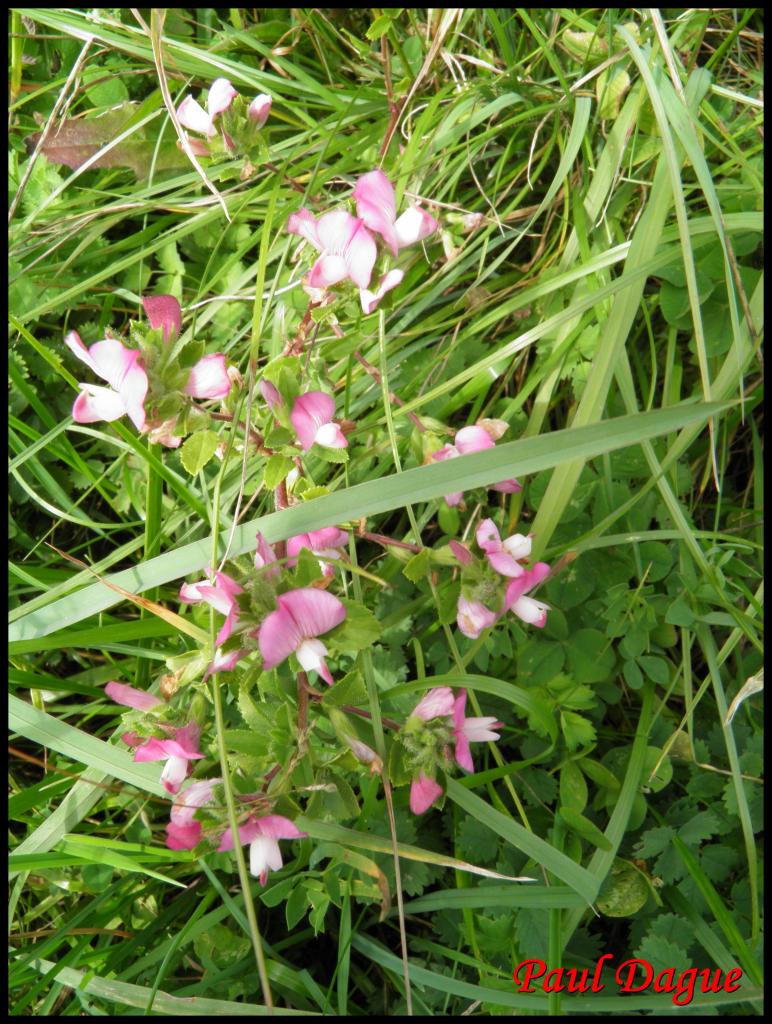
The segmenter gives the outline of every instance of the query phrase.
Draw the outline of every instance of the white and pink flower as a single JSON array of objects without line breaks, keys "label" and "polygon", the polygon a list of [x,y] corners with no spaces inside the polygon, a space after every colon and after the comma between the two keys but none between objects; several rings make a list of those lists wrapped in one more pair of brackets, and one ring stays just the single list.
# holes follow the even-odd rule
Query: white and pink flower
[{"label": "white and pink flower", "polygon": [[222,782],[221,778],[210,779],[195,781],[176,797],[172,805],[169,822],[166,826],[167,837],[166,842],[167,847],[174,850],[191,850],[202,840],[202,826],[195,818],[196,811],[212,801],[214,787]]},{"label": "white and pink flower", "polygon": [[457,605],[457,624],[459,629],[463,634],[471,639],[477,639],[484,630],[495,624],[498,618],[497,614],[489,609],[481,602],[477,600],[469,600],[460,594]]},{"label": "white and pink flower", "polygon": [[314,444],[333,449],[341,449],[348,446],[348,442],[339,425],[333,421],[335,410],[335,402],[331,396],[321,391],[313,391],[297,396],[290,415],[290,420],[303,450],[308,452]]},{"label": "white and pink flower", "polygon": [[331,686],[333,679],[325,660],[327,649],[323,642],[316,638],[342,623],[346,617],[346,609],[342,602],[328,592],[313,588],[300,588],[278,596],[277,601],[279,607],[265,618],[258,630],[258,642],[265,669],[269,670],[283,662],[290,654],[294,653],[303,670],[316,672]]},{"label": "white and pink flower", "polygon": [[248,117],[260,128],[264,125],[269,115],[272,105],[272,97],[267,94],[259,94],[250,104],[247,110]]},{"label": "white and pink flower", "polygon": [[391,290],[400,284],[404,277],[404,272],[396,268],[387,272],[381,279],[377,289],[375,292],[365,289],[360,290],[360,300],[363,312],[368,315],[374,311],[384,296]]},{"label": "white and pink flower", "polygon": [[[487,450],[495,446],[495,441],[490,432],[480,425],[472,425],[460,429],[456,433],[453,444],[447,444],[430,455],[433,461],[442,461],[477,452]],[[494,490],[506,493],[512,493],[521,490],[522,486],[516,479],[512,478],[489,486]],[[463,492],[455,492],[445,496],[446,505],[451,506],[458,505],[463,496]]]},{"label": "white and pink flower", "polygon": [[334,575],[334,569],[329,560],[336,560],[340,558],[340,553],[337,549],[344,547],[348,544],[348,532],[334,527],[330,527],[291,537],[287,543],[287,564],[290,568],[296,565],[299,552],[304,548],[308,549],[319,556],[319,564],[324,576],[328,577]]},{"label": "white and pink flower", "polygon": [[134,755],[134,761],[139,763],[160,760],[166,761],[160,780],[167,792],[176,794],[189,772],[189,761],[205,757],[199,750],[200,728],[194,721],[174,731],[174,738],[165,739],[151,738],[137,748]]},{"label": "white and pink flower", "polygon": [[189,130],[212,139],[217,133],[214,121],[217,116],[228,109],[238,93],[228,80],[221,77],[214,81],[208,92],[207,99],[207,110],[203,109],[199,103],[189,95],[184,98],[177,109],[177,116],[180,123]]},{"label": "white and pink flower", "polygon": [[548,564],[541,562],[536,562],[530,570],[525,570],[521,576],[511,580],[507,587],[505,602],[505,610],[510,610],[525,623],[541,628],[545,626],[549,605],[529,597],[525,595],[545,579],[550,574],[550,568]]},{"label": "white and pink flower", "polygon": [[[224,355],[217,353],[202,357],[191,369],[183,391],[186,395],[203,400],[212,399],[224,399],[229,394],[232,384]],[[170,295],[144,297],[142,303],[152,328],[162,330],[165,343],[172,341],[179,335],[181,328],[181,308],[177,299]]]},{"label": "white and pink flower", "polygon": [[218,648],[229,638],[239,621],[239,608],[237,596],[243,592],[243,588],[224,572],[216,572],[214,585],[206,580],[190,584],[185,583],[181,586],[179,596],[182,603],[193,604],[204,602],[226,617],[224,622],[217,635],[215,643]]},{"label": "white and pink flower", "polygon": [[467,695],[465,690],[461,690],[454,700],[453,715],[453,732],[455,744],[455,760],[465,771],[474,772],[474,767],[469,746],[470,742],[499,741],[499,734],[492,730],[502,728],[504,725],[491,716],[469,718],[465,717],[465,710]]},{"label": "white and pink flower", "polygon": [[358,216],[369,229],[381,235],[395,257],[403,247],[419,242],[438,229],[438,222],[428,213],[416,205],[410,206],[398,219],[396,213],[396,201],[393,185],[381,170],[374,170],[358,178],[353,194],[356,204]]},{"label": "white and pink flower", "polygon": [[498,530],[492,519],[484,519],[478,526],[476,533],[477,543],[484,552],[490,565],[500,574],[508,577],[517,578],[526,571],[519,561],[529,558],[531,551],[531,537],[520,534],[515,534],[502,541]]},{"label": "white and pink flower", "polygon": [[[250,874],[260,879],[260,884],[265,885],[270,871],[281,869],[283,862],[278,840],[305,838],[307,834],[300,831],[291,820],[279,815],[268,815],[261,817],[250,816],[247,821],[239,826],[239,840],[241,844],[250,846]],[[234,848],[232,828],[228,828],[223,835],[217,852],[229,851]]]},{"label": "white and pink flower", "polygon": [[144,404],[148,389],[148,378],[138,351],[128,349],[118,340],[104,339],[86,348],[77,332],[69,331],[64,340],[70,351],[110,386],[104,387],[80,382],[81,392],[74,402],[72,414],[76,423],[112,422],[127,414],[139,431],[145,427],[146,415]]},{"label": "white and pink flower", "polygon": [[304,238],[321,253],[308,274],[307,283],[313,288],[328,288],[349,278],[359,289],[368,289],[377,253],[375,241],[366,229],[364,221],[343,210],[332,211],[324,214],[318,219],[306,208],[302,208],[288,218],[287,231]]}]

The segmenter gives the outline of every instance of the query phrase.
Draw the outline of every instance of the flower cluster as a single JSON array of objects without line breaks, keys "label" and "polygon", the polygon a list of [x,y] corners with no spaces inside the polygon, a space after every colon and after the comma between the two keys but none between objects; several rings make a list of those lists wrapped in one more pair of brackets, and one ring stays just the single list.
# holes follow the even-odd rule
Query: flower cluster
[{"label": "flower cluster", "polygon": [[[498,420],[481,420],[478,424],[462,428],[455,434],[454,443],[450,443],[431,453],[431,461],[443,461],[492,448],[507,428],[507,424]],[[491,489],[503,493],[514,493],[522,489],[520,483],[513,478],[491,485]],[[463,492],[455,492],[445,496],[446,505],[453,507],[459,504],[463,497]]]},{"label": "flower cluster", "polygon": [[143,304],[152,331],[160,332],[161,343],[151,334],[142,335],[140,349],[130,349],[117,339],[105,338],[87,348],[76,331],[69,331],[64,340],[69,350],[106,383],[108,387],[82,382],[71,412],[76,423],[112,422],[127,414],[140,433],[147,434],[152,442],[176,449],[183,439],[177,431],[178,421],[189,399],[222,400],[228,396],[233,383],[224,356],[220,353],[203,356],[187,368],[169,359],[170,347],[181,331],[181,309],[178,301],[170,295],[143,298]]},{"label": "flower cluster", "polygon": [[233,152],[238,148],[234,136],[238,136],[244,149],[244,141],[248,143],[251,132],[247,132],[247,139],[243,138],[245,128],[255,131],[263,127],[271,111],[272,99],[268,94],[259,94],[248,106],[245,113],[246,123],[241,123],[236,115],[240,112],[233,110],[235,100],[244,105],[238,92],[226,78],[217,78],[207,92],[206,109],[190,95],[185,96],[176,111],[179,123],[188,130],[205,137],[206,141],[188,137],[188,143],[197,155],[210,155],[212,142],[218,135],[216,120],[223,121],[222,115],[230,113],[228,129],[221,127],[221,137],[226,151]]},{"label": "flower cluster", "polygon": [[506,612],[511,611],[524,622],[540,628],[544,627],[549,606],[528,596],[529,592],[545,580],[550,572],[549,564],[538,561],[529,569],[521,563],[531,555],[531,536],[515,534],[502,540],[498,529],[491,519],[485,519],[478,526],[476,533],[477,544],[485,554],[485,562],[481,565],[465,546],[455,541],[451,542],[451,548],[462,567],[462,584],[457,606],[457,624],[462,633],[475,640],[483,630],[495,624]]},{"label": "flower cluster", "polygon": [[[443,790],[434,777],[438,767],[449,771],[453,759],[465,771],[474,772],[469,742],[497,741],[500,735],[494,730],[504,727],[493,717],[467,718],[465,714],[467,695],[465,690],[461,690],[456,697],[448,686],[429,690],[412,712],[401,733],[403,744],[407,752],[407,759],[414,773],[410,791],[410,809],[417,815],[424,813],[442,794]],[[450,751],[451,743],[454,750],[452,759]]]},{"label": "flower cluster", "polygon": [[316,217],[305,207],[289,216],[287,230],[309,242],[319,253],[306,278],[306,284],[309,289],[322,292],[349,279],[357,287],[363,312],[369,314],[374,311],[386,293],[401,283],[405,273],[399,268],[387,269],[374,292],[370,290],[371,276],[378,257],[377,245],[373,233],[379,235],[394,258],[402,248],[419,242],[437,230],[438,224],[434,217],[417,205],[412,205],[398,217],[394,188],[382,170],[373,170],[359,178],[353,192],[357,216],[345,210],[334,210]]}]

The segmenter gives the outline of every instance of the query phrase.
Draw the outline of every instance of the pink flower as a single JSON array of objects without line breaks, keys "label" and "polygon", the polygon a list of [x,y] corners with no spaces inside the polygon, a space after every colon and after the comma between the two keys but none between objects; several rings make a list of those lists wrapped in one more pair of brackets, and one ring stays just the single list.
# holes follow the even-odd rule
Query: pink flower
[{"label": "pink flower", "polygon": [[224,78],[218,78],[212,83],[207,96],[207,108],[206,112],[192,96],[186,96],[182,101],[177,110],[177,116],[180,123],[189,130],[211,138],[216,135],[214,120],[217,115],[227,110],[238,93],[228,80]]},{"label": "pink flower", "polygon": [[161,775],[161,783],[169,793],[176,794],[188,773],[188,761],[205,757],[199,750],[200,727],[193,721],[182,728],[176,729],[174,739],[164,739],[150,738],[135,751],[134,762],[143,762],[159,760],[165,760],[166,764]]},{"label": "pink flower", "polygon": [[549,609],[548,605],[524,595],[540,583],[549,575],[550,567],[546,563],[538,562],[529,570],[525,570],[521,576],[511,580],[506,589],[505,604],[505,610],[510,610],[524,622],[542,628],[546,623],[546,616]]},{"label": "pink flower", "polygon": [[404,271],[397,269],[393,269],[383,276],[376,291],[374,292],[364,289],[360,290],[360,299],[363,311],[367,316],[374,311],[386,293],[401,283],[404,277]]},{"label": "pink flower", "polygon": [[470,742],[497,741],[500,735],[492,730],[504,727],[493,717],[487,717],[465,718],[465,708],[467,695],[465,690],[461,690],[455,699],[453,710],[453,730],[455,742],[455,757],[458,764],[464,769],[470,772],[474,772],[474,767],[469,746]]},{"label": "pink flower", "polygon": [[243,593],[243,588],[225,573],[221,572],[215,572],[215,585],[204,581],[192,584],[182,584],[179,595],[181,602],[188,604],[194,604],[203,601],[220,613],[227,617],[216,638],[216,647],[220,646],[226,641],[238,624],[239,618],[239,605],[236,599],[238,594]]},{"label": "pink flower", "polygon": [[203,357],[191,368],[189,377],[184,389],[184,393],[199,399],[223,399],[229,394],[232,384],[228,371],[224,354],[211,354]]},{"label": "pink flower", "polygon": [[260,128],[264,125],[269,115],[272,104],[272,97],[267,94],[259,94],[250,104],[247,111],[248,117]]},{"label": "pink flower", "polygon": [[144,403],[148,388],[147,374],[142,366],[139,352],[128,349],[119,341],[111,339],[101,340],[87,349],[76,332],[71,330],[64,340],[69,349],[97,375],[108,383],[108,388],[80,382],[82,391],[75,401],[72,412],[73,418],[77,423],[90,423],[100,421],[112,422],[127,414],[139,431],[144,428],[146,416]]},{"label": "pink flower", "polygon": [[471,564],[474,560],[472,555],[468,548],[462,543],[452,539],[449,542],[449,546],[453,554],[459,563],[465,566]]},{"label": "pink flower", "polygon": [[472,639],[477,639],[483,630],[493,625],[497,620],[498,616],[479,601],[467,599],[459,595],[457,606],[457,625],[461,632],[466,636]]},{"label": "pink flower", "polygon": [[453,713],[454,704],[453,693],[450,687],[437,687],[427,692],[414,709],[411,716],[416,716],[427,722],[434,718],[448,716]]},{"label": "pink flower", "polygon": [[490,564],[496,571],[502,575],[515,578],[521,576],[525,571],[524,567],[519,564],[519,560],[529,558],[531,551],[531,539],[521,534],[515,534],[502,541],[498,530],[491,519],[485,519],[479,525],[476,533],[477,543],[485,553]]},{"label": "pink flower", "polygon": [[316,637],[329,631],[342,622],[346,616],[345,606],[329,592],[313,588],[300,588],[278,596],[277,601],[279,607],[265,618],[258,631],[258,641],[265,669],[268,670],[283,662],[293,651],[304,671],[315,671],[331,686],[333,680],[325,661],[328,649]]},{"label": "pink flower", "polygon": [[[495,446],[495,442],[489,431],[482,426],[474,425],[459,429],[452,444],[448,444],[431,455],[433,461],[444,461],[448,459],[489,449]],[[508,493],[516,492],[522,489],[518,481],[513,478],[490,486],[495,490]],[[445,496],[447,506],[453,506],[459,504],[464,492],[455,492]]]},{"label": "pink flower", "polygon": [[431,234],[437,229],[438,223],[431,215],[417,206],[411,206],[397,220],[395,193],[390,181],[382,171],[375,170],[359,177],[353,193],[358,215],[369,229],[380,234],[394,255],[398,254],[399,249],[419,241]]},{"label": "pink flower", "polygon": [[161,295],[159,296],[147,296],[142,299],[142,304],[153,329],[162,328],[164,341],[168,342],[179,335],[181,328],[181,308],[177,299],[170,295]]},{"label": "pink flower", "polygon": [[259,386],[262,396],[271,410],[273,412],[284,404],[280,393],[273,383],[264,378],[259,382]]},{"label": "pink flower", "polygon": [[409,802],[410,810],[417,815],[424,813],[443,793],[442,787],[435,780],[428,778],[422,770],[417,778],[412,780],[411,785]]},{"label": "pink flower", "polygon": [[254,559],[255,569],[262,570],[262,574],[266,577],[275,577],[280,575],[281,569],[277,562],[276,555],[272,548],[266,541],[262,534],[259,530],[257,533],[257,546]]},{"label": "pink flower", "polygon": [[162,700],[146,692],[137,689],[129,685],[111,681],[106,684],[105,689],[106,694],[116,703],[142,711],[148,711],[163,704]]},{"label": "pink flower", "polygon": [[[283,863],[278,840],[303,838],[307,837],[307,833],[300,832],[291,820],[278,815],[269,815],[261,817],[250,816],[246,822],[239,826],[239,840],[242,845],[250,844],[250,874],[260,879],[261,885],[265,885],[269,871],[281,869]],[[234,845],[232,829],[228,828],[224,833],[217,852],[232,850]]]},{"label": "pink flower", "polygon": [[167,847],[174,850],[192,850],[201,840],[202,827],[194,816],[197,810],[211,801],[214,787],[222,782],[221,778],[194,781],[185,791],[178,795],[172,805],[169,822],[166,827],[167,836],[166,841]]},{"label": "pink flower", "polygon": [[301,549],[306,548],[321,556],[319,563],[324,576],[334,576],[334,567],[326,559],[338,560],[341,554],[335,549],[348,545],[348,533],[333,526],[290,538],[287,543],[288,566],[293,567],[297,562],[297,555]]},{"label": "pink flower", "polygon": [[308,276],[308,284],[313,288],[328,288],[349,278],[359,289],[367,289],[377,254],[375,242],[366,229],[363,221],[342,210],[332,211],[321,216],[318,221],[308,209],[302,208],[288,218],[287,230],[304,238],[312,244],[321,254],[314,264]]},{"label": "pink flower", "polygon": [[312,391],[301,395],[296,399],[290,414],[290,419],[303,451],[309,451],[315,443],[323,447],[338,449],[347,447],[348,443],[339,426],[333,422],[335,403],[332,397],[321,391]]}]

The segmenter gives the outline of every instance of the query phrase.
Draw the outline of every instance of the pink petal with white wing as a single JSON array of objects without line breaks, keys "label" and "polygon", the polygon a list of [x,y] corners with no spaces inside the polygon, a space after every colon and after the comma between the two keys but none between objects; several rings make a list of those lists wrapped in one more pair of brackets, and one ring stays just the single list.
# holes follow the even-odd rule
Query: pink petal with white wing
[{"label": "pink petal with white wing", "polygon": [[400,284],[404,277],[404,271],[397,269],[393,269],[381,278],[377,291],[373,292],[366,289],[360,291],[360,301],[364,314],[368,315],[375,310],[385,294]]},{"label": "pink petal with white wing", "polygon": [[198,399],[224,399],[229,394],[232,384],[231,380],[228,374],[225,356],[221,354],[213,354],[202,357],[191,369],[188,380],[183,392]]},{"label": "pink petal with white wing", "polygon": [[489,449],[495,446],[494,442],[489,435],[483,428],[474,425],[460,429],[456,434],[454,440],[454,444],[459,454],[463,455]]},{"label": "pink petal with white wing", "polygon": [[417,206],[411,206],[398,218],[394,227],[398,247],[402,248],[422,240],[437,230],[438,222],[429,213]]},{"label": "pink petal with white wing", "polygon": [[332,397],[321,391],[314,391],[299,396],[295,401],[290,416],[291,422],[302,447],[306,451],[310,449],[314,443],[320,427],[330,423],[335,411],[335,403]]},{"label": "pink petal with white wing", "polygon": [[321,251],[324,247],[318,233],[318,226],[316,217],[306,208],[301,208],[289,216],[287,224],[287,232],[301,236],[317,249]]},{"label": "pink petal with white wing", "polygon": [[267,94],[259,94],[250,104],[247,111],[248,116],[258,127],[262,127],[268,118],[272,104],[272,97]]},{"label": "pink petal with white wing", "polygon": [[221,77],[215,80],[209,90],[207,98],[207,109],[212,122],[217,115],[227,110],[231,105],[233,100],[238,94],[237,90],[233,87],[229,80]]},{"label": "pink petal with white wing", "polygon": [[184,98],[177,109],[177,117],[180,124],[191,131],[211,137],[215,132],[210,116],[193,97],[189,95]]},{"label": "pink petal with white wing", "polygon": [[493,625],[497,620],[498,616],[479,601],[467,599],[459,595],[457,607],[457,624],[460,631],[466,636],[472,639],[477,639],[483,630]]},{"label": "pink petal with white wing", "polygon": [[74,421],[78,423],[113,422],[125,414],[127,410],[123,398],[116,392],[109,388],[89,384],[81,383],[83,389],[74,402],[72,413]]}]

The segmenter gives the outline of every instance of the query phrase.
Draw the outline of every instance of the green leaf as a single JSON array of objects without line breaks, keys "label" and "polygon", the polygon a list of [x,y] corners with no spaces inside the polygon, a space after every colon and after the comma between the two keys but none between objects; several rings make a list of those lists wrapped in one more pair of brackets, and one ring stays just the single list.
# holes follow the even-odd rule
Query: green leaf
[{"label": "green leaf", "polygon": [[285,907],[285,913],[288,930],[292,930],[300,921],[305,915],[306,911],[310,904],[307,894],[305,886],[296,883],[290,888]]},{"label": "green leaf", "polygon": [[282,482],[293,467],[293,463],[291,459],[279,454],[274,454],[269,457],[264,467],[263,475],[265,488],[272,491]]},{"label": "green leaf", "polygon": [[431,560],[430,549],[425,548],[420,552],[412,556],[403,568],[402,572],[410,581],[417,584],[422,579],[426,577],[430,569],[430,564]]},{"label": "green leaf", "polygon": [[202,430],[193,434],[185,441],[180,450],[180,458],[185,469],[193,476],[206,466],[213,456],[219,443],[219,435],[212,430]]},{"label": "green leaf", "polygon": [[569,668],[576,681],[582,683],[600,682],[608,678],[613,669],[616,658],[608,640],[598,629],[586,628],[577,631],[571,635],[567,647],[567,655]]},{"label": "green leaf", "polygon": [[583,811],[587,803],[588,795],[587,785],[583,774],[576,761],[568,761],[562,767],[560,773],[560,800],[561,808],[569,808],[579,812]]},{"label": "green leaf", "polygon": [[670,680],[670,665],[666,659],[652,655],[640,655],[637,659],[637,663],[649,679],[661,686],[666,686]]},{"label": "green leaf", "polygon": [[346,599],[341,599],[347,611],[346,620],[325,638],[325,643],[329,643],[330,648],[348,653],[368,649],[378,640],[381,632],[380,624],[372,612],[359,603]]},{"label": "green leaf", "polygon": [[394,13],[382,14],[375,18],[365,33],[367,39],[372,41],[378,40],[388,32],[391,27],[393,19],[402,9],[394,9]]},{"label": "green leaf", "polygon": [[569,752],[591,744],[595,740],[596,734],[595,728],[589,720],[580,715],[570,711],[561,711],[560,716],[561,727]]},{"label": "green leaf", "polygon": [[598,909],[606,916],[615,918],[630,917],[638,913],[646,903],[650,894],[650,886],[644,874],[628,861],[616,858],[611,871],[602,888],[596,904]]},{"label": "green leaf", "polygon": [[367,690],[360,670],[352,670],[325,692],[322,703],[322,707],[331,705],[337,707],[346,704],[357,706],[367,704]]}]

